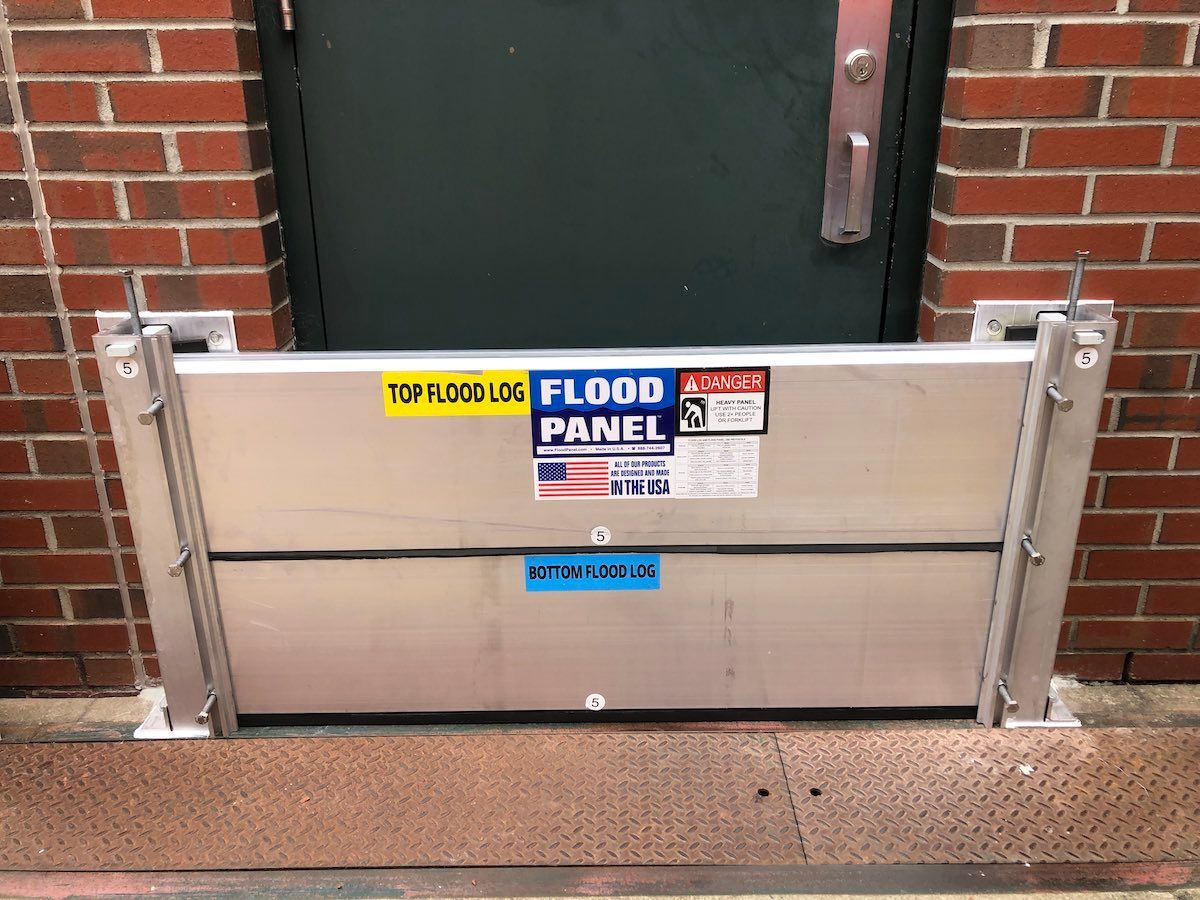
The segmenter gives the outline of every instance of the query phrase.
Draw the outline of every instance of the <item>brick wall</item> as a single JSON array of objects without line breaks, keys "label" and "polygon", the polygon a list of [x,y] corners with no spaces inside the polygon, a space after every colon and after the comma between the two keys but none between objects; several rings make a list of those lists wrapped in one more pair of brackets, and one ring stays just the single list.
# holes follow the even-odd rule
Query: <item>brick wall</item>
[{"label": "brick wall", "polygon": [[90,339],[95,330],[92,309],[124,309],[119,269],[134,269],[139,300],[148,309],[238,308],[236,328],[243,349],[286,346],[290,329],[250,0],[6,0],[0,40],[7,80],[0,102],[0,693],[127,691],[158,672],[102,399]]},{"label": "brick wall", "polygon": [[1061,644],[1059,670],[1095,679],[1200,680],[1200,454],[1197,350],[1200,346],[1200,61],[1197,48],[1199,0],[959,0],[954,25],[920,329],[926,339],[959,339],[967,333],[972,300],[1063,297],[1075,249],[1092,251],[1084,295],[1116,301],[1121,326],[1099,438]]}]

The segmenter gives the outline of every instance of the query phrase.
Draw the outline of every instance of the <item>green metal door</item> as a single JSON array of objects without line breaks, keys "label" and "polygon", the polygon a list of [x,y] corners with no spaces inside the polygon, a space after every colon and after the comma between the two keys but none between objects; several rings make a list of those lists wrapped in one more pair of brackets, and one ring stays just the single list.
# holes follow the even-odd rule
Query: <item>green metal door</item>
[{"label": "green metal door", "polygon": [[[915,0],[895,0],[884,85],[870,237],[855,244],[832,244],[821,239],[838,2],[825,0],[300,0],[295,35],[264,35],[274,151],[282,170],[303,168],[309,196],[303,204],[284,193],[283,228],[302,344],[336,350],[665,346],[877,341],[882,333]],[[281,58],[294,65],[300,81],[296,106],[280,85]]]}]

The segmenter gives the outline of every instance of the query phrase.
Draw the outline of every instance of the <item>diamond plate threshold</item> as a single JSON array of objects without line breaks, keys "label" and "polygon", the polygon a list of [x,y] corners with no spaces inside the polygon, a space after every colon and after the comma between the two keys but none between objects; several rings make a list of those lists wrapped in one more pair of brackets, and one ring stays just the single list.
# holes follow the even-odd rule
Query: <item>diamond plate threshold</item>
[{"label": "diamond plate threshold", "polygon": [[1200,729],[1120,729],[1022,732],[906,729],[768,733],[588,732],[267,739],[225,741],[0,745],[0,868],[15,870],[197,870],[467,866],[773,865],[887,863],[1042,863],[1187,861],[1200,858]]}]

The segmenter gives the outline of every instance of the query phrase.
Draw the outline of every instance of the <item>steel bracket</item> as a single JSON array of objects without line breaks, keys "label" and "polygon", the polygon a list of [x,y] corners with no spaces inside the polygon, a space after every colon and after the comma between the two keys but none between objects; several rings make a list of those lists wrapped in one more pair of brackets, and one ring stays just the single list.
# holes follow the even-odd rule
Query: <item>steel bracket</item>
[{"label": "steel bracket", "polygon": [[[172,344],[197,344],[203,340],[209,353],[238,352],[236,333],[233,312],[225,310],[179,312],[142,311],[139,316],[143,327],[162,325],[170,327]],[[122,326],[129,322],[128,312],[98,311],[94,314],[100,331],[124,333]]]},{"label": "steel bracket", "polygon": [[[1069,303],[1068,299],[1039,301],[975,301],[975,310],[970,341],[975,342],[997,342],[1019,340],[1034,340],[1041,314],[1065,316]],[[1095,317],[1104,318],[1110,317],[1114,306],[1113,301],[1099,300],[1079,300],[1079,310],[1086,310]]]}]

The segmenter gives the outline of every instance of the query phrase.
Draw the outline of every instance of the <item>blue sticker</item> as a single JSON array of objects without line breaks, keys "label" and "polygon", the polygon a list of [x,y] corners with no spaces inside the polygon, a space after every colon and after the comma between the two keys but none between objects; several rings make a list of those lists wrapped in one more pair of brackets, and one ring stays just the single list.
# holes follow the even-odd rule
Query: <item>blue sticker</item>
[{"label": "blue sticker", "polygon": [[533,454],[535,458],[586,456],[596,457],[672,455],[674,434],[675,372],[671,369],[640,369],[634,370],[530,371]]},{"label": "blue sticker", "polygon": [[660,590],[660,554],[625,554],[587,554],[526,556],[524,560],[526,590],[530,592],[555,591],[636,590]]}]

